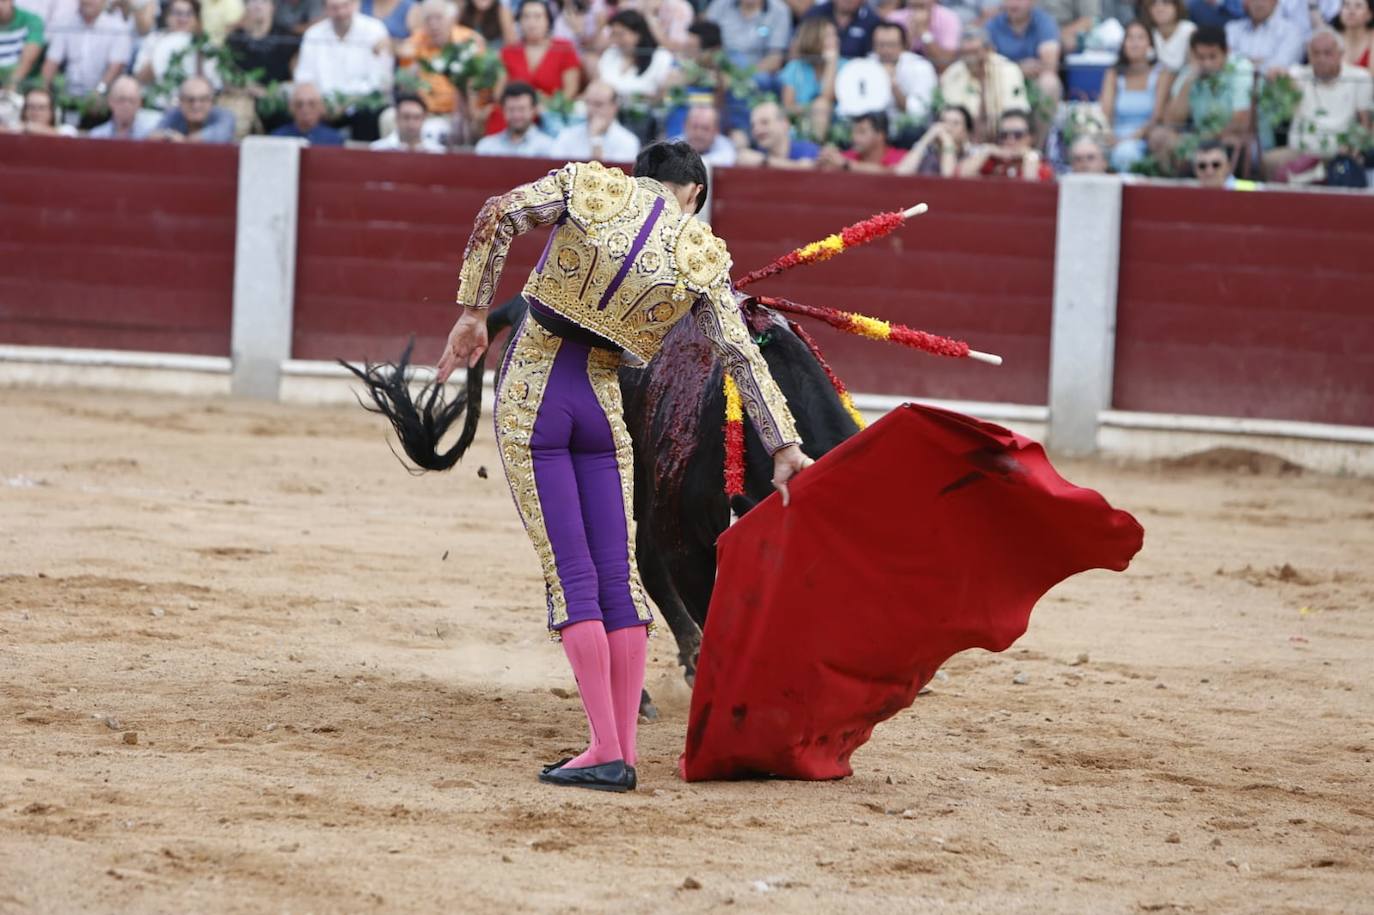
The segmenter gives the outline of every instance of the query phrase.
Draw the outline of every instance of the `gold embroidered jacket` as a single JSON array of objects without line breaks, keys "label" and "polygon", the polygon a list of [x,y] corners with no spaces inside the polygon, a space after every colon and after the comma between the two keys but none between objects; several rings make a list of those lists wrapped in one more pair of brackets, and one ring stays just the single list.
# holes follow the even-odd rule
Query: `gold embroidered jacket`
[{"label": "gold embroidered jacket", "polygon": [[464,255],[457,301],[479,309],[489,307],[513,237],[537,227],[558,223],[543,254],[524,288],[524,294],[647,362],[658,352],[669,329],[689,312],[723,357],[753,423],[770,452],[800,441],[790,412],[740,314],[729,279],[731,261],[724,243],[704,224],[682,211],[675,197],[656,179],[627,177],[620,170],[593,163],[571,163],[534,182],[488,200],[479,215]]}]

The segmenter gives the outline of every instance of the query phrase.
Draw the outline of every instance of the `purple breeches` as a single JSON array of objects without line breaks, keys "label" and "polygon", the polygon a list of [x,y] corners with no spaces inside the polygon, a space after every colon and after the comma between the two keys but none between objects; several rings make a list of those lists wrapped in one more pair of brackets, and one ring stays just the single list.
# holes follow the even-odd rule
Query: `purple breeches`
[{"label": "purple breeches", "polygon": [[578,621],[601,620],[609,631],[652,622],[634,556],[633,483],[633,449],[623,418],[618,376],[620,354],[565,340],[527,319],[509,346],[497,390],[495,413],[498,446],[515,502],[542,566],[546,584],[549,628],[555,631]]}]

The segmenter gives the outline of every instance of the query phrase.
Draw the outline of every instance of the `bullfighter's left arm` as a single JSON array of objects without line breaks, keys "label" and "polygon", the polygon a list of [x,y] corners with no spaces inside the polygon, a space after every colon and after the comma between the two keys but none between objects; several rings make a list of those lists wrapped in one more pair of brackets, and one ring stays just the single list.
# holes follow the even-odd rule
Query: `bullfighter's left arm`
[{"label": "bullfighter's left arm", "polygon": [[693,316],[699,328],[720,353],[740,392],[742,403],[768,451],[772,455],[788,445],[801,443],[793,417],[784,397],[752,337],[740,311],[727,275],[699,297],[693,308]]}]

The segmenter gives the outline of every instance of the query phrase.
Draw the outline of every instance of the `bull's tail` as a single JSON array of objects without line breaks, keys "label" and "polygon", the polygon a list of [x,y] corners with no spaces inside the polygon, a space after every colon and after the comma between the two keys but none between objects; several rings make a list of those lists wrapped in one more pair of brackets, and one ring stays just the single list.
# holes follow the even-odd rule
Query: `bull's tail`
[{"label": "bull's tail", "polygon": [[[412,400],[408,377],[414,342],[412,337],[397,363],[365,364],[361,370],[342,360],[337,360],[364,383],[368,402],[359,394],[359,402],[366,410],[382,415],[391,423],[405,454],[417,469],[411,472],[448,470],[460,460],[473,441],[480,418],[485,354],[473,368],[469,369],[466,386],[452,401],[444,395],[444,385],[431,380],[423,385]],[[457,442],[445,451],[439,451],[440,442],[460,417],[465,417]]]},{"label": "bull's tail", "polygon": [[[412,473],[449,470],[462,458],[474,439],[480,421],[486,359],[489,350],[484,350],[477,363],[469,369],[464,389],[452,401],[444,396],[444,386],[434,381],[426,383],[413,400],[407,378],[414,344],[412,337],[397,363],[365,364],[361,370],[343,360],[337,360],[363,383],[370,404],[360,396],[359,401],[364,408],[385,417],[395,430],[403,451],[415,466]],[[487,316],[488,339],[518,321],[526,307],[523,299],[518,297]],[[439,452],[440,442],[460,417],[465,418],[457,441],[447,451]]]}]

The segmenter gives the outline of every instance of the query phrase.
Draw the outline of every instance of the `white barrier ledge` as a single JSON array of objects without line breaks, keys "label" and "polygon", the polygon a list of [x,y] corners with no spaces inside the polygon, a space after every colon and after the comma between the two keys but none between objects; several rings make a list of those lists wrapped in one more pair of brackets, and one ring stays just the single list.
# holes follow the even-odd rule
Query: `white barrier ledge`
[{"label": "white barrier ledge", "polygon": [[1101,425],[1127,429],[1198,432],[1238,435],[1254,435],[1364,444],[1374,444],[1374,428],[1366,427],[1267,419],[1219,417],[1197,415],[1132,412],[1108,410],[1098,414]]},{"label": "white barrier ledge", "polygon": [[100,350],[11,345],[0,345],[0,362],[13,362],[60,365],[140,368],[219,373],[230,372],[230,360],[226,357],[115,350]]}]

